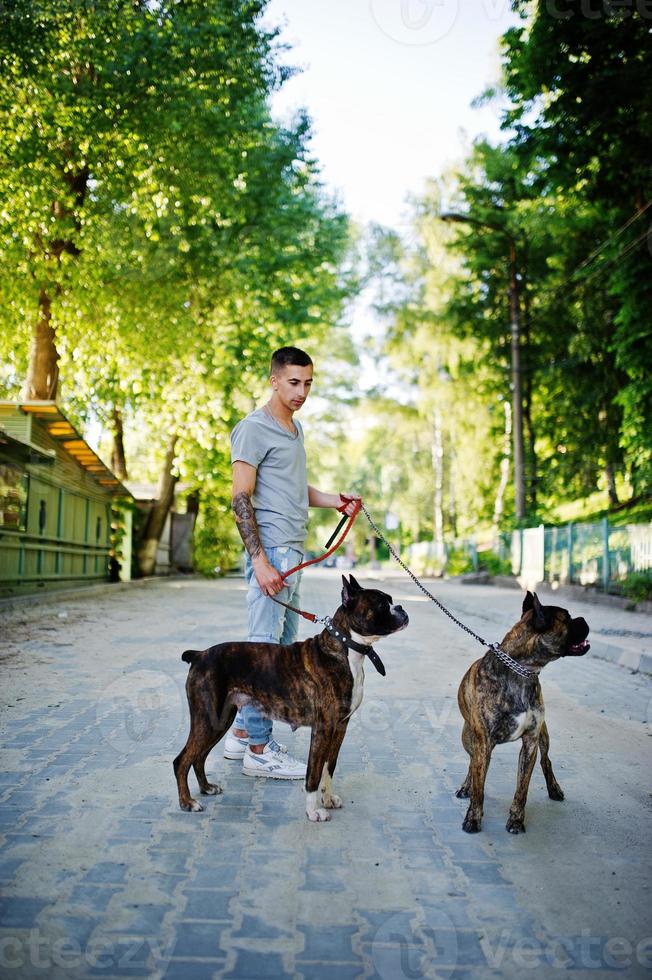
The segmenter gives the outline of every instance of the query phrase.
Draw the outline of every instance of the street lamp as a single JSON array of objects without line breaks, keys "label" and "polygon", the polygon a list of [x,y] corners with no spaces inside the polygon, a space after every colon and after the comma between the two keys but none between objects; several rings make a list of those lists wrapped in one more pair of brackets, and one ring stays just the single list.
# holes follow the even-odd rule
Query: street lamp
[{"label": "street lamp", "polygon": [[512,386],[514,479],[516,520],[521,521],[526,517],[525,498],[524,459],[520,332],[517,272],[517,256],[515,239],[504,227],[463,214],[451,213],[444,213],[439,216],[444,221],[474,224],[481,227],[489,228],[502,234],[507,238],[509,249],[510,277],[509,294],[511,346],[511,374]]}]

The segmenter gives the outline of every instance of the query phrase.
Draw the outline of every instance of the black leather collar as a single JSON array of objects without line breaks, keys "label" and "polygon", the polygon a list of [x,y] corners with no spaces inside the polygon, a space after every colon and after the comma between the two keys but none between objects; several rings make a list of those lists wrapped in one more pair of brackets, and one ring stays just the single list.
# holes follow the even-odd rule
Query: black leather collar
[{"label": "black leather collar", "polygon": [[379,656],[372,646],[359,643],[336,628],[330,618],[326,616],[321,621],[330,635],[337,639],[348,648],[350,648],[369,657],[376,670],[384,677],[386,674],[386,670]]},{"label": "black leather collar", "polygon": [[339,640],[343,645],[367,656],[371,661],[378,673],[385,677],[386,670],[377,652],[370,646],[359,643],[337,629],[329,616],[319,617],[315,614],[303,611],[279,599],[275,596],[269,596],[273,601],[279,604],[314,623],[319,623],[323,625],[331,636]]}]

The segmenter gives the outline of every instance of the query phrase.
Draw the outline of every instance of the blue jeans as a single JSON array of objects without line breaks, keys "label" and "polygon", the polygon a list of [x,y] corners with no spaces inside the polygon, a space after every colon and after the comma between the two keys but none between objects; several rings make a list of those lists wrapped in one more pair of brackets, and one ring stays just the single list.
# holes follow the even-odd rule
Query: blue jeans
[{"label": "blue jeans", "polygon": [[[297,639],[299,617],[262,593],[254,574],[250,556],[245,554],[245,580],[247,584],[248,641],[290,644]],[[249,745],[263,745],[270,741],[272,734],[272,721],[263,717],[252,705],[245,705],[236,715],[234,726],[247,731]],[[291,547],[274,547],[266,550],[268,560],[281,574],[303,561],[303,553]],[[301,572],[297,572],[286,580],[286,586],[276,597],[298,607]]]}]

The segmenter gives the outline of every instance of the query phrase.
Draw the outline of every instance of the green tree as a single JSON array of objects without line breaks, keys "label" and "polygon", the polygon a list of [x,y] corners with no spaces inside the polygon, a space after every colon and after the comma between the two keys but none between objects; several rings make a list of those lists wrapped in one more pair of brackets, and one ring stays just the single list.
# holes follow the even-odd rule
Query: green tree
[{"label": "green tree", "polygon": [[219,250],[221,231],[260,205],[247,194],[248,155],[264,170],[270,161],[261,148],[277,154],[279,140],[268,119],[265,97],[284,73],[272,58],[273,37],[257,24],[264,3],[226,0],[218,5],[201,0],[185,4],[150,4],[111,0],[95,5],[58,0],[45,4],[9,0],[0,14],[0,108],[3,124],[0,140],[0,193],[5,204],[0,215],[1,288],[8,322],[20,323],[26,316],[34,332],[23,397],[54,397],[58,379],[57,331],[65,321],[68,297],[102,308],[105,289],[138,288],[156,272],[156,291],[185,279],[200,257],[205,266]]},{"label": "green tree", "polygon": [[[472,336],[462,337],[453,332],[446,308],[452,284],[459,273],[459,259],[444,246],[451,233],[439,219],[439,187],[433,182],[425,196],[415,203],[411,240],[403,241],[395,232],[373,229],[370,242],[372,270],[379,280],[375,309],[386,325],[378,356],[378,367],[384,380],[384,396],[377,397],[383,423],[369,430],[377,436],[364,448],[367,471],[364,481],[369,493],[378,493],[378,487],[395,485],[396,508],[406,515],[407,540],[454,538],[473,534],[480,525],[489,525],[493,511],[502,447],[503,411],[497,399],[500,378],[487,340]],[[397,457],[407,476],[405,487],[384,469],[392,467]],[[392,452],[382,452],[382,433],[392,433]],[[378,507],[389,506],[381,491]]]},{"label": "green tree", "polygon": [[[0,221],[0,292],[4,301],[0,345],[16,348],[3,382],[13,392],[25,370],[23,397],[54,397],[62,368],[64,397],[78,419],[98,418],[113,429],[116,466],[126,473],[133,432],[161,485],[161,495],[141,544],[144,571],[148,571],[178,475],[203,484],[206,506],[224,499],[224,460],[229,428],[240,412],[248,409],[273,347],[305,338],[320,339],[337,323],[356,278],[348,263],[348,220],[324,194],[309,148],[309,120],[301,114],[285,127],[272,122],[266,99],[290,72],[278,62],[274,31],[263,31],[259,20],[266,3],[230,0],[150,5],[113,0],[96,5],[56,2],[42,6],[19,2],[2,7],[0,54],[6,71],[0,82],[5,129],[0,137],[1,185],[7,202]],[[128,471],[143,478],[146,467],[134,453]]]},{"label": "green tree", "polygon": [[532,161],[511,146],[491,146],[481,141],[458,179],[459,208],[470,221],[451,243],[461,255],[465,274],[457,279],[448,308],[449,323],[462,336],[474,335],[486,338],[503,371],[503,393],[509,376],[508,240],[515,244],[521,328],[522,393],[526,440],[526,481],[530,519],[547,509],[563,492],[576,495],[592,492],[603,477],[615,504],[615,473],[623,470],[623,454],[619,446],[622,417],[616,398],[624,379],[611,344],[614,308],[599,290],[574,290],[569,275],[586,255],[600,217],[597,207],[571,192],[555,193],[546,185],[546,165],[541,161]]},{"label": "green tree", "polygon": [[592,322],[603,327],[604,344],[624,379],[616,396],[606,390],[603,414],[607,420],[623,412],[619,441],[626,451],[636,488],[642,491],[652,486],[652,384],[648,365],[652,362],[652,281],[650,276],[649,208],[652,203],[652,186],[648,149],[652,139],[652,109],[646,88],[652,66],[648,18],[638,5],[609,4],[608,0],[593,5],[590,18],[581,2],[567,3],[556,17],[543,1],[533,5],[517,0],[513,3],[525,24],[507,32],[504,38],[505,89],[511,104],[504,121],[507,129],[514,132],[511,142],[527,161],[540,160],[545,162],[539,173],[540,193],[563,197],[593,211],[587,251],[565,271],[571,276],[571,301],[593,308]]}]

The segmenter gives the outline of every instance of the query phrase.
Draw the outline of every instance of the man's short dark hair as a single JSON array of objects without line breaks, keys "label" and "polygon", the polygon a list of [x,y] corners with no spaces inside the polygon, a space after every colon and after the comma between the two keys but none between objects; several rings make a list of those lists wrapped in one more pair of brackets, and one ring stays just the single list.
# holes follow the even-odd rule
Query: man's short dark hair
[{"label": "man's short dark hair", "polygon": [[290,365],[305,367],[309,366],[313,364],[312,360],[307,353],[295,347],[289,346],[285,346],[275,351],[271,358],[270,375],[274,375],[283,368]]}]

